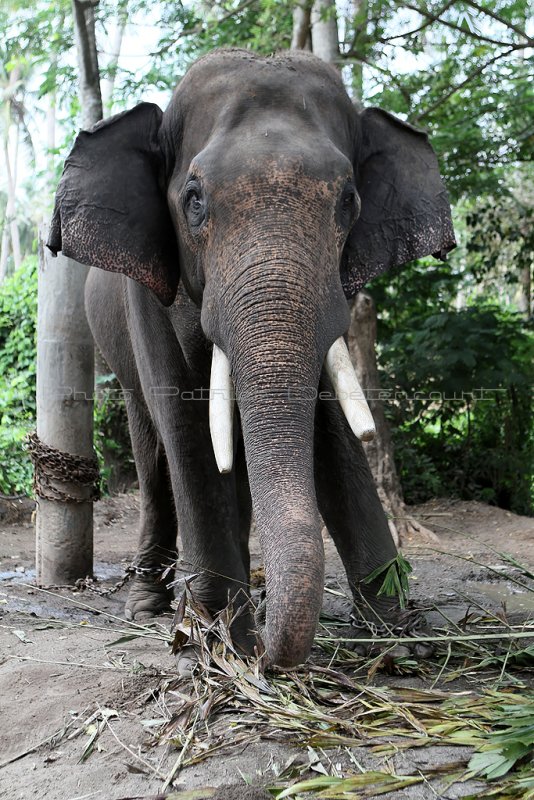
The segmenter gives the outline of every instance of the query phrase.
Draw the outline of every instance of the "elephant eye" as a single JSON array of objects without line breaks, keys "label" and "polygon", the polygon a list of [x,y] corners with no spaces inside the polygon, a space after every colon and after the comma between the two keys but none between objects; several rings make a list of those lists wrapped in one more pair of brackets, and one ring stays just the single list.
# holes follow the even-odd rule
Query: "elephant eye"
[{"label": "elephant eye", "polygon": [[360,209],[360,198],[352,182],[348,182],[345,186],[342,193],[340,204],[340,221],[344,227],[350,227],[359,215]]},{"label": "elephant eye", "polygon": [[188,222],[192,230],[199,229],[205,220],[206,216],[206,205],[200,185],[197,180],[190,180],[186,185],[183,195],[183,209]]}]

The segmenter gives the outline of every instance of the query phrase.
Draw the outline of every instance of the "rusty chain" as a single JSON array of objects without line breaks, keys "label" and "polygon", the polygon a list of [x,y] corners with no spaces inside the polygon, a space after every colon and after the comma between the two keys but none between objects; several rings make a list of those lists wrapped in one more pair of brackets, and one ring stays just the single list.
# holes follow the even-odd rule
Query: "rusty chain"
[{"label": "rusty chain", "polygon": [[[52,447],[41,441],[35,431],[27,436],[27,445],[34,468],[33,490],[38,497],[61,502],[79,502],[95,501],[100,499],[100,488],[99,483],[100,475],[97,456],[87,457],[70,454]],[[58,481],[64,484],[68,483],[80,486],[86,486],[91,488],[89,496],[84,498],[72,494],[65,489],[53,485],[52,481]]]},{"label": "rusty chain", "polygon": [[50,589],[65,589],[88,590],[100,596],[105,597],[111,596],[119,591],[135,576],[139,576],[147,578],[152,577],[156,580],[164,575],[169,567],[142,567],[132,564],[125,568],[123,575],[114,585],[106,589],[98,587],[94,578],[88,576],[76,580],[74,584],[57,585],[48,587]]}]

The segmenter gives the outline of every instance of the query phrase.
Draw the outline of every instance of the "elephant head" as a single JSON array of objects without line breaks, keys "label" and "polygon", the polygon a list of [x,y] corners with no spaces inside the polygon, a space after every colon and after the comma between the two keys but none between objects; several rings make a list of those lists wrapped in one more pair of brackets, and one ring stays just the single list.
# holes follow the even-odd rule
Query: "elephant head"
[{"label": "elephant head", "polygon": [[[266,567],[267,601],[263,638],[269,660],[282,666],[304,661],[311,646],[321,605],[324,557],[314,484],[313,453],[314,416],[320,375],[326,360],[331,375],[340,374],[349,395],[357,393],[341,340],[349,326],[348,301],[371,277],[391,267],[431,253],[443,258],[454,245],[449,205],[434,153],[425,134],[378,109],[356,110],[334,68],[301,51],[263,58],[246,51],[222,49],[197,61],[180,83],[166,112],[146,102],[79,135],[59,185],[48,247],[89,265],[122,273],[151,289],[165,306],[173,303],[179,279],[201,311],[202,330],[214,347],[212,383],[214,407],[221,396],[222,410],[212,414],[212,430],[221,471],[231,469],[231,412],[225,398],[233,381],[242,427],[253,505]],[[349,403],[343,403],[354,431],[365,438],[371,424],[365,406]]]}]

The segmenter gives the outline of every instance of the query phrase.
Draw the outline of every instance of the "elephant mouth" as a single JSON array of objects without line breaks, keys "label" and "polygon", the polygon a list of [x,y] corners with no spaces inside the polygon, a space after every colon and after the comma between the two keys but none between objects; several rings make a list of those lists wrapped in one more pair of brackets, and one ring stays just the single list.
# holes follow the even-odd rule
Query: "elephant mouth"
[{"label": "elephant mouth", "polygon": [[[233,465],[234,442],[233,425],[235,396],[232,382],[230,361],[223,351],[214,343],[212,360],[209,401],[209,426],[214,454],[219,472],[223,474],[231,472]],[[371,441],[374,437],[376,430],[373,418],[353,366],[343,337],[339,337],[330,347],[325,358],[324,366],[333,386],[334,393],[338,400],[350,427],[356,437],[362,441]]]}]

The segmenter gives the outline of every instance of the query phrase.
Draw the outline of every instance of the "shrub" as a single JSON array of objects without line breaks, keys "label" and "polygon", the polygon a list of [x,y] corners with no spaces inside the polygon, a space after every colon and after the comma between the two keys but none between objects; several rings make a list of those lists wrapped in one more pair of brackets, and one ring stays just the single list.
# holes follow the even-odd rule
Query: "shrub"
[{"label": "shrub", "polygon": [[18,270],[6,279],[0,287],[0,492],[5,494],[30,493],[32,474],[30,459],[24,447],[25,436],[35,425],[36,335],[37,300],[37,256],[28,256]]},{"label": "shrub", "polygon": [[387,412],[391,420],[398,464],[407,502],[419,502],[440,493],[491,502],[518,513],[532,514],[534,505],[532,490],[532,465],[534,461],[531,385],[533,377],[534,340],[521,316],[493,306],[478,305],[456,311],[452,310],[421,314],[410,327],[393,332],[382,344],[381,364],[396,391],[406,393],[406,399],[390,405]]},{"label": "shrub", "polygon": [[[0,286],[0,493],[8,495],[21,493],[30,495],[32,488],[32,465],[25,447],[25,437],[36,426],[36,334],[37,312],[37,256],[28,256],[20,268]],[[116,472],[122,480],[121,488],[131,483],[135,475],[130,451],[124,403],[119,400],[110,401],[106,396],[95,408],[95,447],[101,466],[103,491],[108,491],[110,482],[117,481]]]}]

